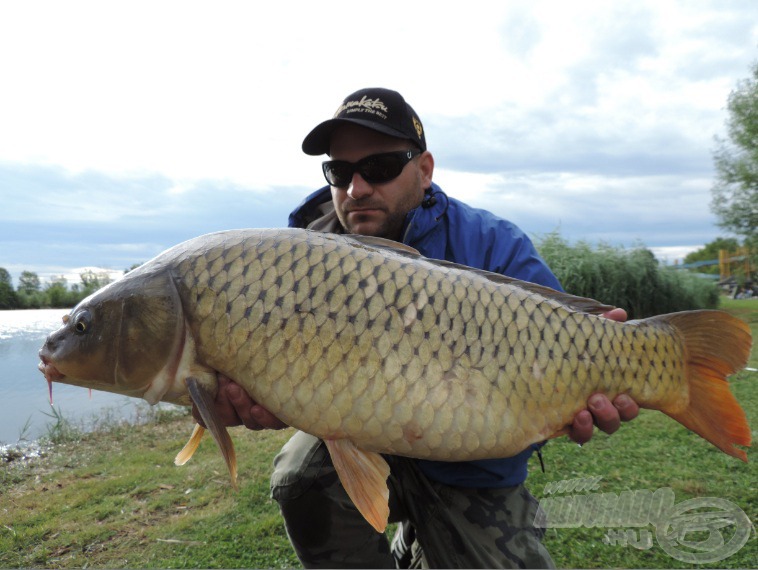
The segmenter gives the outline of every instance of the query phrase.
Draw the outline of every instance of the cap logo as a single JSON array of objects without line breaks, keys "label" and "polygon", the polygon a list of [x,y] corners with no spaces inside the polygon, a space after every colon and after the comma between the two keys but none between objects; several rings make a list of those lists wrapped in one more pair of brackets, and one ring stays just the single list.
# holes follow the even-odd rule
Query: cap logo
[{"label": "cap logo", "polygon": [[412,116],[413,123],[419,139],[422,137],[423,132],[423,128],[419,120],[414,116]]},{"label": "cap logo", "polygon": [[363,96],[360,100],[346,101],[338,108],[334,116],[335,118],[343,113],[349,114],[356,112],[374,114],[383,119],[387,118],[388,107],[379,98],[373,99]]}]

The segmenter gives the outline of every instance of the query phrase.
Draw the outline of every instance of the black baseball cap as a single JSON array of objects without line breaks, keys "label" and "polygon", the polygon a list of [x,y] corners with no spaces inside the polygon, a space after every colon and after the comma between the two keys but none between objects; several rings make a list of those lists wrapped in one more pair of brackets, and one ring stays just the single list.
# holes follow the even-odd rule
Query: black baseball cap
[{"label": "black baseball cap", "polygon": [[364,88],[346,97],[337,110],[333,118],[323,122],[314,128],[305,138],[302,144],[302,149],[306,154],[316,156],[329,153],[331,136],[336,127],[346,123],[359,125],[391,136],[409,140],[415,143],[423,152],[427,148],[422,123],[413,109],[397,91],[381,88]]}]

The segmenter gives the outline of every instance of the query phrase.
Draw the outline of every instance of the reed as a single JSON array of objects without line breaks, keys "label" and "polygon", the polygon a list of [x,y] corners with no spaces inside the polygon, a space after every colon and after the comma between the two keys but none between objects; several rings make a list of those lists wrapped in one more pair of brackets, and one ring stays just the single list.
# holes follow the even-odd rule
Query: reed
[{"label": "reed", "polygon": [[556,275],[566,291],[576,295],[592,298],[605,303],[626,309],[630,319],[643,318],[658,314],[695,309],[712,309],[718,307],[719,293],[715,284],[686,272],[660,265],[651,251],[640,245],[631,249],[626,249],[605,244],[592,245],[585,241],[580,241],[572,245],[554,231],[536,242],[540,254]]}]

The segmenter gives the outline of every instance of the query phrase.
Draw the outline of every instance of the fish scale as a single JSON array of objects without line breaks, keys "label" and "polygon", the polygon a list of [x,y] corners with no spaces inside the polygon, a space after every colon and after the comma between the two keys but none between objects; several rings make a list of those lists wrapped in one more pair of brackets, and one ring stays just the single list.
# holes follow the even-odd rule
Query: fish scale
[{"label": "fish scale", "polygon": [[[532,444],[563,433],[592,393],[628,394],[642,406],[662,410],[727,453],[745,460],[745,452],[735,445],[750,445],[750,429],[724,378],[745,366],[752,340],[744,322],[718,311],[692,311],[621,323],[598,316],[612,307],[528,283],[442,261],[427,260],[408,247],[381,239],[289,230],[238,230],[205,235],[174,247],[79,304],[59,331],[51,334],[40,354],[47,379],[142,396],[149,401],[195,402],[221,448],[235,480],[236,468],[232,445],[213,408],[217,371],[236,381],[258,402],[286,423],[324,439],[346,490],[378,531],[386,524],[386,464],[378,452],[438,460],[460,461],[513,456]],[[203,431],[196,431],[176,462],[185,463],[197,446]],[[94,329],[98,342],[75,331]]]}]

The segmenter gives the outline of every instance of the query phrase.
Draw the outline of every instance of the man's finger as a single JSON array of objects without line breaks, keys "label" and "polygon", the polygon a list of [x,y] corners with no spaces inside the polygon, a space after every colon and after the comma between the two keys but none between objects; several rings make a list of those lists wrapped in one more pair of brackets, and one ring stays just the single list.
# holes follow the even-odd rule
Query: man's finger
[{"label": "man's finger", "polygon": [[622,308],[615,308],[603,314],[602,316],[611,320],[619,322],[625,322],[628,317],[626,310]]},{"label": "man's finger", "polygon": [[588,408],[594,419],[595,423],[599,429],[606,433],[611,434],[619,429],[621,421],[619,411],[613,406],[608,398],[601,394],[593,394],[588,401]]},{"label": "man's finger", "polygon": [[631,421],[637,417],[640,409],[638,404],[629,396],[625,394],[621,394],[613,400],[613,405],[618,411],[621,421],[624,422]]},{"label": "man's finger", "polygon": [[580,445],[588,442],[592,438],[594,427],[592,416],[587,410],[582,410],[576,414],[576,415],[569,431],[569,438]]}]

